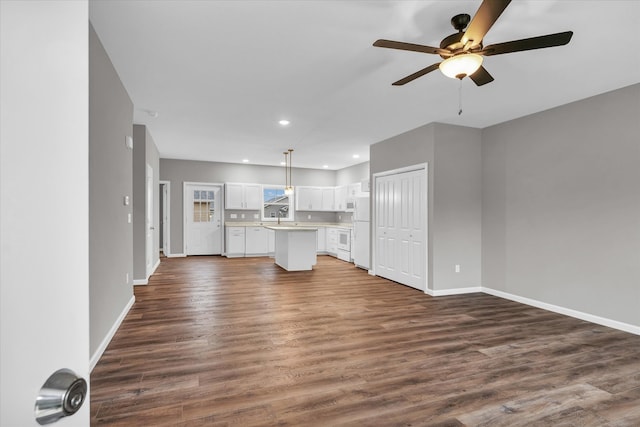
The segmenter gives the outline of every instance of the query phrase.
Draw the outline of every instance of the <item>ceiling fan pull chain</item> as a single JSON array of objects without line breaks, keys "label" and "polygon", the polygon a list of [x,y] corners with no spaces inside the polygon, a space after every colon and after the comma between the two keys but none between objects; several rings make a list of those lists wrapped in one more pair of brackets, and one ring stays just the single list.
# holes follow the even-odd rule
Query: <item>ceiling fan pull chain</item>
[{"label": "ceiling fan pull chain", "polygon": [[459,110],[458,115],[461,115],[462,113],[462,79],[459,79]]}]

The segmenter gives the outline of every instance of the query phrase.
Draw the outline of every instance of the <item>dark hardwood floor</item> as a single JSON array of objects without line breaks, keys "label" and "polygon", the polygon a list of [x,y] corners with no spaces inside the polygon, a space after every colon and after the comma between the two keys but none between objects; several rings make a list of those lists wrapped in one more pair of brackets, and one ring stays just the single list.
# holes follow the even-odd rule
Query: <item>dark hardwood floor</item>
[{"label": "dark hardwood floor", "polygon": [[135,287],[135,304],[91,375],[91,425],[134,426],[571,426],[640,426],[640,337],[484,294],[474,294],[433,298],[416,290],[376,277],[339,260],[322,255],[313,272],[284,272],[268,258],[227,258],[215,257],[164,258],[148,285]]}]

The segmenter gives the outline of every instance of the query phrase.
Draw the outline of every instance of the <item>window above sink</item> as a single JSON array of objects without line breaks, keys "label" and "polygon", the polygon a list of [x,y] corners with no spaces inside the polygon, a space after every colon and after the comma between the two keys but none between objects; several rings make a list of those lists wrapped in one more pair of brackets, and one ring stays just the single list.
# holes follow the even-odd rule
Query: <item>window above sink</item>
[{"label": "window above sink", "polygon": [[281,221],[293,221],[294,217],[293,200],[293,195],[289,195],[285,194],[285,187],[276,185],[263,185],[262,221],[270,221],[277,222],[279,217]]}]

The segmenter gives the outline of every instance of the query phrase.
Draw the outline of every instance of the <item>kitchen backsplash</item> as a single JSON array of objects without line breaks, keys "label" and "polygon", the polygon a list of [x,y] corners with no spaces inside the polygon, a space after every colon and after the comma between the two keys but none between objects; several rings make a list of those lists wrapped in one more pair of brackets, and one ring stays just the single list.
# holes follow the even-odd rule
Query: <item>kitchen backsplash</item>
[{"label": "kitchen backsplash", "polygon": [[[352,223],[352,213],[342,212],[330,212],[302,211],[300,212],[296,212],[295,218],[295,222],[331,223]],[[236,222],[261,222],[261,215],[260,211],[240,210],[225,210],[225,221]]]}]

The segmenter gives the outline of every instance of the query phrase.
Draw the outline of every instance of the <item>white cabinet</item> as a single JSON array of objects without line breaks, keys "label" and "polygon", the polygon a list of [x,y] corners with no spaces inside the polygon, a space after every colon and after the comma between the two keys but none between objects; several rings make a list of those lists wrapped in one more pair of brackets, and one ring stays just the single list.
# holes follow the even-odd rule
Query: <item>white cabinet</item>
[{"label": "white cabinet", "polygon": [[347,187],[347,198],[353,198],[361,193],[361,184],[359,181],[358,183],[350,184]]},{"label": "white cabinet", "polygon": [[322,189],[319,187],[309,187],[301,186],[296,188],[297,192],[296,199],[296,209],[302,211],[318,211],[322,209]]},{"label": "white cabinet", "polygon": [[321,190],[322,203],[321,208],[322,211],[335,211],[335,187],[322,187]]},{"label": "white cabinet", "polygon": [[244,252],[245,256],[255,256],[266,255],[268,252],[268,230],[261,226],[257,226],[255,227],[246,227],[245,236],[245,250]]},{"label": "white cabinet", "polygon": [[345,186],[340,186],[335,188],[335,210],[338,211],[346,211],[347,191],[347,187]]},{"label": "white cabinet", "polygon": [[334,187],[319,187],[301,186],[296,188],[297,193],[296,200],[296,210],[301,211],[335,211],[335,191]]},{"label": "white cabinet", "polygon": [[317,251],[318,253],[322,253],[326,252],[326,228],[324,227],[318,227],[317,234]]},{"label": "white cabinet", "polygon": [[243,257],[245,254],[245,227],[226,227],[226,257]]},{"label": "white cabinet", "polygon": [[329,227],[330,228],[326,228],[326,252],[334,256],[338,255],[337,254],[337,228],[333,228]]},{"label": "white cabinet", "polygon": [[226,209],[247,210],[261,210],[262,206],[262,186],[259,184],[227,183],[225,185],[225,205]]}]

